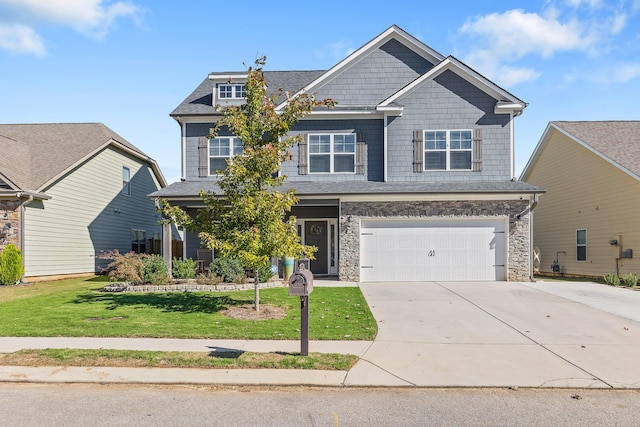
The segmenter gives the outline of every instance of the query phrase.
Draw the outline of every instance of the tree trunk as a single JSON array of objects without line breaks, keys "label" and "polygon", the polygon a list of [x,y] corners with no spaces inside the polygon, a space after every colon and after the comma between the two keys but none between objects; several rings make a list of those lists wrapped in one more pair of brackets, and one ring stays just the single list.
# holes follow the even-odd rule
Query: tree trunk
[{"label": "tree trunk", "polygon": [[260,313],[259,302],[259,277],[256,271],[254,274],[254,305],[256,312]]}]

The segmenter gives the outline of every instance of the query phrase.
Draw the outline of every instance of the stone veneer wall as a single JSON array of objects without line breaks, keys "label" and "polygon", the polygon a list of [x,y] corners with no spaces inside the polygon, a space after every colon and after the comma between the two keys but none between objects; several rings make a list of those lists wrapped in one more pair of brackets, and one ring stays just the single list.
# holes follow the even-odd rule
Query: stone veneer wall
[{"label": "stone veneer wall", "polygon": [[13,244],[19,248],[20,246],[20,201],[16,199],[0,199],[0,251],[9,244]]},{"label": "stone veneer wall", "polygon": [[[528,200],[500,200],[496,201],[439,201],[431,202],[427,201],[361,202],[345,202],[341,204],[340,231],[339,279],[346,281],[359,281],[360,249],[360,220],[378,218],[414,219],[419,218],[442,219],[459,217],[480,219],[490,217],[498,217],[509,218],[507,249],[508,250],[506,274],[506,281],[531,281],[529,268],[530,262],[530,244]],[[518,220],[515,215],[520,214],[524,211]],[[352,216],[352,221],[348,221],[348,216]]]}]

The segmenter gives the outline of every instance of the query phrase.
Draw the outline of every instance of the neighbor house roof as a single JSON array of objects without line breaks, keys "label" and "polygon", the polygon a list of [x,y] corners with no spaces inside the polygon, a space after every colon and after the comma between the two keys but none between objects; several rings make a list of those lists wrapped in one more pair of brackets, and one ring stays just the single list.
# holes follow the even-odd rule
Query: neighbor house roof
[{"label": "neighbor house roof", "polygon": [[101,123],[65,123],[63,124],[0,124],[0,180],[16,191],[38,193],[43,192],[46,186],[84,161],[110,145],[114,146],[150,164],[161,186],[165,188],[166,182],[156,162],[122,137]]},{"label": "neighbor house roof", "polygon": [[552,121],[548,125],[522,174],[521,179],[525,180],[541,154],[549,139],[551,132],[557,131],[562,133],[571,139],[622,170],[640,179],[640,121]]}]

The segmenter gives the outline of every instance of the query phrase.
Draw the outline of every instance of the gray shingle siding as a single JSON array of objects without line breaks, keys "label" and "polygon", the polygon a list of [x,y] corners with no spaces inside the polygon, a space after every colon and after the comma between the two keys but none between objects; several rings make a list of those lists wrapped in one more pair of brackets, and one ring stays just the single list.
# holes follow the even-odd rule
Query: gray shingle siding
[{"label": "gray shingle siding", "polygon": [[383,177],[383,120],[356,119],[354,120],[303,120],[297,123],[290,132],[291,135],[304,134],[310,132],[336,132],[363,133],[367,145],[366,154],[366,166],[365,175],[347,174],[320,174],[298,175],[298,149],[297,145],[291,149],[294,159],[283,163],[282,171],[290,181],[317,181],[321,182],[354,181],[382,181]]},{"label": "gray shingle siding", "polygon": [[[403,116],[394,118],[388,122],[388,164],[387,169],[389,181],[465,181],[488,180],[507,180],[511,178],[510,153],[510,136],[509,115],[494,115],[496,100],[450,71],[447,71],[397,101],[404,106]],[[472,129],[480,126],[483,130],[483,164],[481,172],[461,171],[446,171],[413,173],[413,130],[418,129],[444,130],[449,129]]]},{"label": "gray shingle siding", "polygon": [[391,40],[340,74],[317,90],[317,97],[320,99],[329,97],[335,100],[341,105],[367,105],[378,104],[431,68],[432,64],[396,40]]}]

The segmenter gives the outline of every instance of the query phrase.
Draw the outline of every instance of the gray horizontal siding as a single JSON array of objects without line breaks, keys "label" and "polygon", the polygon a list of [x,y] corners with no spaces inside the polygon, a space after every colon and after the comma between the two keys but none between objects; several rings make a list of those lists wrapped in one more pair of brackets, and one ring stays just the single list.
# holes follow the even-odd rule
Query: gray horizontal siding
[{"label": "gray horizontal siding", "polygon": [[[145,197],[160,187],[151,169],[137,159],[112,148],[108,148],[45,190],[52,199],[32,203],[25,208],[25,250],[26,276],[54,275],[95,272],[96,266],[95,256],[99,251],[116,249],[125,253],[131,251],[131,229],[145,230],[148,238],[160,232],[159,217],[155,210],[154,201]],[[130,167],[132,196],[122,196],[122,166]],[[104,261],[98,264],[106,265]]]}]

